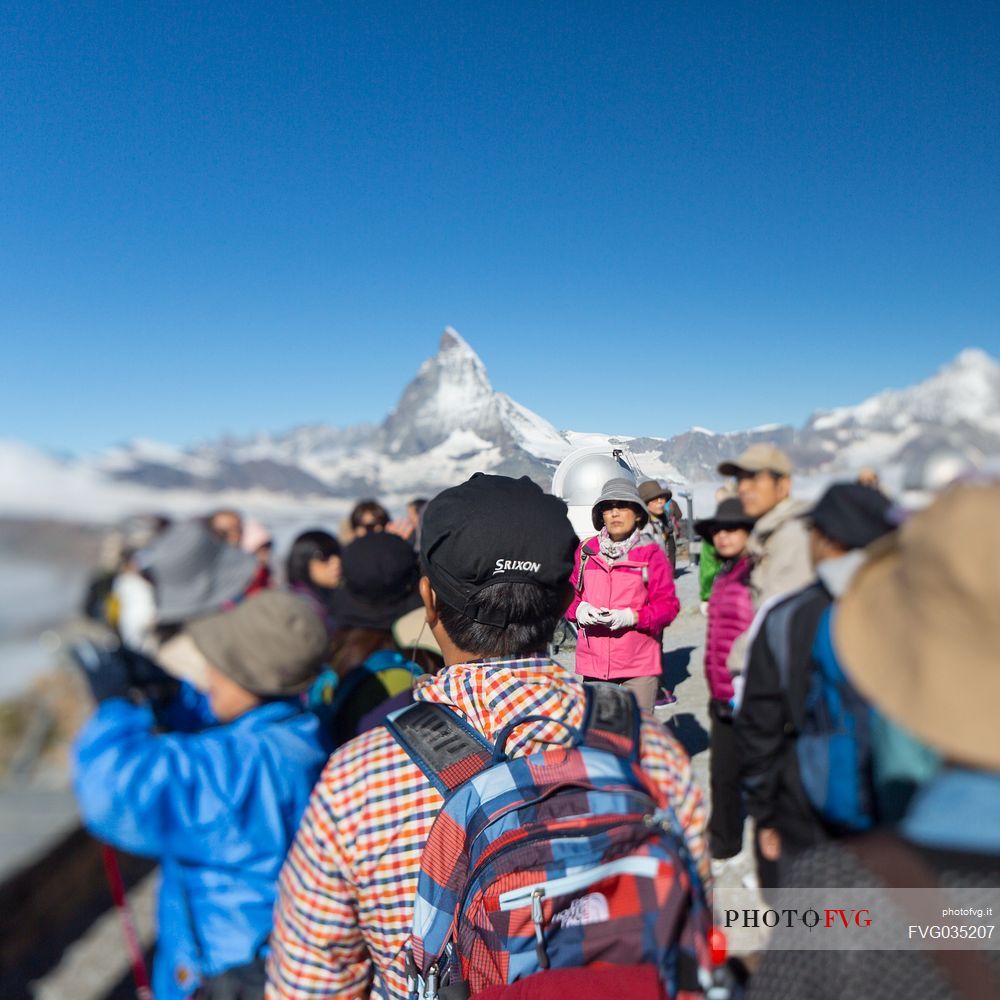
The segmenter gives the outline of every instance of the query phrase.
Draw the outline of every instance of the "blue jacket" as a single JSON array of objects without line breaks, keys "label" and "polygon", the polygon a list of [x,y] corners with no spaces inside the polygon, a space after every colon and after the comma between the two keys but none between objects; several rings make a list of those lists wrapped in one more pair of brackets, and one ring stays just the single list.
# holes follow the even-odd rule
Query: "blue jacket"
[{"label": "blue jacket", "polygon": [[[156,1000],[179,1000],[194,991],[202,974],[211,975],[252,960],[266,943],[271,927],[277,877],[325,758],[316,717],[294,700],[265,703],[231,722],[193,732],[155,733],[153,711],[116,698],[101,704],[80,733],[75,748],[75,787],[83,820],[95,836],[128,852],[160,858],[162,875],[158,909],[158,942],[152,984]],[[187,692],[185,704],[175,706],[171,724],[183,729],[205,722],[205,707]]]}]

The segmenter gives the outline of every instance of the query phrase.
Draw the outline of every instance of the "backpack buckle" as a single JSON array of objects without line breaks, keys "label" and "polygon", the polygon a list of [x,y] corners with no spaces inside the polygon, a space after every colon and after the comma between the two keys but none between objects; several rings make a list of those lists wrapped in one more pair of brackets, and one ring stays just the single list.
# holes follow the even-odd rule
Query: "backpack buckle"
[{"label": "backpack buckle", "polygon": [[440,973],[438,964],[435,962],[428,967],[425,985],[424,995],[425,1000],[437,1000]]}]

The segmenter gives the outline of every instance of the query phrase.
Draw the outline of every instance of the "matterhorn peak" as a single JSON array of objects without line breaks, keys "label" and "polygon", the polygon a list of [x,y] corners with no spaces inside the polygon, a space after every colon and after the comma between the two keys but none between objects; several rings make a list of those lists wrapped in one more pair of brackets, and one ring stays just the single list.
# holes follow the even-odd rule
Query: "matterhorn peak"
[{"label": "matterhorn peak", "polygon": [[478,357],[473,349],[454,327],[446,325],[442,333],[439,344],[439,354],[451,351],[461,351]]},{"label": "matterhorn peak", "polygon": [[439,371],[444,381],[453,383],[455,388],[464,387],[463,394],[469,389],[476,395],[492,392],[492,387],[484,364],[474,349],[451,325],[445,327],[440,339],[438,353],[433,358],[426,360],[418,373],[419,377]]},{"label": "matterhorn peak", "polygon": [[477,354],[455,329],[449,326],[442,333],[437,354],[423,362],[416,375],[406,387],[396,408],[382,425],[383,440],[391,453],[405,455],[422,453],[446,440],[456,431],[470,431],[492,443],[499,432],[494,391],[483,363]]}]

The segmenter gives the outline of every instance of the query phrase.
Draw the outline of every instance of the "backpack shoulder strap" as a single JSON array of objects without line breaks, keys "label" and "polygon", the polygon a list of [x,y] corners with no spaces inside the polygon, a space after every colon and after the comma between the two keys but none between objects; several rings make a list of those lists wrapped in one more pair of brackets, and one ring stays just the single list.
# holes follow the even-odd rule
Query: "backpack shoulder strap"
[{"label": "backpack shoulder strap", "polygon": [[800,591],[774,599],[758,611],[755,621],[764,632],[775,659],[782,688],[787,692],[792,670],[792,656],[795,638],[802,628],[812,641],[821,613],[831,602],[820,600],[816,586],[808,586]]},{"label": "backpack shoulder strap", "polygon": [[482,735],[462,719],[457,713],[442,705],[426,702],[416,702],[389,717],[385,724],[394,738],[442,795],[446,797],[457,788],[493,764],[493,748]]},{"label": "backpack shoulder strap", "polygon": [[641,716],[634,696],[629,690],[617,684],[593,682],[584,685],[586,700],[583,740],[584,746],[613,753],[634,763],[638,761]]},{"label": "backpack shoulder strap", "polygon": [[584,572],[588,561],[594,553],[587,547],[589,543],[590,539],[584,541],[581,547],[579,572],[577,582],[575,587],[577,594],[582,594],[584,586]]}]

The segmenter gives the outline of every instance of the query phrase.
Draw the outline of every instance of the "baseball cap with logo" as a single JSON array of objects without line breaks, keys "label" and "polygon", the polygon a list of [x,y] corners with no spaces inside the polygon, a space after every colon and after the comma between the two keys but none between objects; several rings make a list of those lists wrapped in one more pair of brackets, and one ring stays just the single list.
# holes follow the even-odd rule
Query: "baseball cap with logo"
[{"label": "baseball cap with logo", "polygon": [[427,505],[423,517],[421,540],[421,567],[440,599],[470,619],[501,628],[509,623],[504,613],[482,607],[478,597],[485,589],[508,581],[530,581],[549,591],[559,591],[570,577],[579,540],[568,519],[566,503],[544,491],[527,477],[514,478],[478,473],[466,482],[441,493]]},{"label": "baseball cap with logo", "polygon": [[718,473],[724,476],[737,476],[745,472],[754,473],[768,471],[784,476],[791,476],[793,469],[792,461],[789,456],[774,444],[762,442],[754,444],[743,451],[737,458],[725,461],[719,464]]}]

